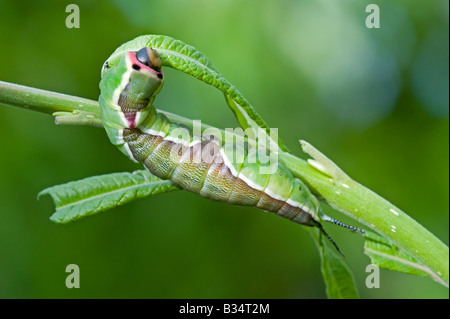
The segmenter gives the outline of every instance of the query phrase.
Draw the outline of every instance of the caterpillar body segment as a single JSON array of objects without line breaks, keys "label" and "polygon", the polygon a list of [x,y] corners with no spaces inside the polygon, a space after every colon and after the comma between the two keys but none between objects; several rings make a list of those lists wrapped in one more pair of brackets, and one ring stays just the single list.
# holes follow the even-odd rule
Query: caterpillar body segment
[{"label": "caterpillar body segment", "polygon": [[[259,164],[245,162],[237,169],[232,165],[222,147],[214,141],[207,140],[195,141],[175,141],[171,138],[170,131],[166,135],[160,134],[148,134],[136,129],[123,129],[124,142],[136,161],[142,162],[151,173],[163,179],[169,179],[186,190],[197,193],[206,198],[218,201],[224,201],[234,205],[251,206],[267,211],[272,212],[301,224],[311,225],[316,224],[312,220],[320,222],[318,202],[301,180],[294,178],[290,172],[282,164],[278,164],[276,174],[259,174]],[[206,161],[202,159],[202,154],[214,150],[213,155]],[[177,126],[172,124],[170,127],[173,131]]]}]

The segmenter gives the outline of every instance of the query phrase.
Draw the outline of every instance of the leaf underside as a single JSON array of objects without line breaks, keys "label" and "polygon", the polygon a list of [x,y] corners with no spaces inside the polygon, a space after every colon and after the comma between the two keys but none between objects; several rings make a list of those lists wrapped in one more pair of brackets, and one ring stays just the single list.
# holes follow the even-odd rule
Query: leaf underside
[{"label": "leaf underside", "polygon": [[81,180],[68,183],[47,188],[39,193],[38,197],[45,195],[50,195],[55,203],[56,211],[50,218],[54,223],[64,224],[116,207],[137,199],[181,189],[170,181],[160,179],[144,170],[131,173],[125,172],[89,177]]},{"label": "leaf underside", "polygon": [[415,275],[430,277],[444,285],[447,286],[442,280],[427,267],[423,265],[413,257],[389,240],[375,233],[366,230],[365,247],[364,245],[365,254],[370,258],[372,263],[382,268]]}]

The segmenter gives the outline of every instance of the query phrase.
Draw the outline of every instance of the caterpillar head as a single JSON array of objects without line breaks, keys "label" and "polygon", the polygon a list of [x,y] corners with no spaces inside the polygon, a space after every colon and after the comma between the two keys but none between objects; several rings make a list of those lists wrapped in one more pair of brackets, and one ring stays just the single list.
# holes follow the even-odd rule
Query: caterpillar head
[{"label": "caterpillar head", "polygon": [[156,95],[161,89],[163,84],[164,76],[161,70],[162,64],[159,53],[154,49],[145,47],[136,52],[132,51],[127,52],[125,56],[126,72],[122,80],[123,92],[131,101],[128,106],[132,109],[129,111],[139,111],[148,102],[153,102]]},{"label": "caterpillar head", "polygon": [[124,51],[118,54],[111,56],[109,60],[105,62],[102,71],[102,79],[100,86],[103,98],[112,110],[118,115],[113,117],[117,125],[129,128],[133,128],[139,126],[151,112],[154,99],[161,89],[164,81],[164,76],[161,69],[162,63],[159,53],[154,49],[145,47],[137,51]]}]

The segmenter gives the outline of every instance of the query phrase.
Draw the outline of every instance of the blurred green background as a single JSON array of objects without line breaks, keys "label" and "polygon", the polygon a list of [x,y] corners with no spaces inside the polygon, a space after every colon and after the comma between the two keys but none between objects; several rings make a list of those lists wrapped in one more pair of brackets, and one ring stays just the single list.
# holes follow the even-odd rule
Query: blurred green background
[{"label": "blurred green background", "polygon": [[[174,37],[194,46],[206,54],[227,79],[243,93],[272,127],[278,128],[280,137],[301,156],[298,140],[305,139],[327,155],[351,176],[404,210],[447,244],[449,240],[449,78],[448,1],[313,1],[241,1],[237,0],[195,1],[0,1],[0,80],[97,100],[101,65],[115,48],[141,34],[162,34]],[[94,175],[139,169],[110,144],[103,129],[88,127],[56,127],[49,115],[0,106],[0,298],[326,298],[318,255],[310,236],[296,224],[258,210],[209,201],[197,195],[181,191],[145,199],[63,226],[52,224],[48,218],[55,209],[49,197],[36,200],[37,193],[46,187]],[[363,298],[449,298],[448,290],[429,279],[382,270],[379,290],[365,287],[367,258],[363,253],[363,239],[344,229],[327,224],[327,229],[344,252]],[[218,91],[184,74],[166,68],[165,87],[156,99],[156,107],[223,128],[238,126]],[[370,3],[378,4],[381,11],[381,29],[367,29],[365,6]],[[78,3],[81,13],[80,29],[67,29],[65,7],[70,3]],[[81,289],[67,289],[65,267],[72,263],[80,265]],[[328,213],[348,223],[356,223],[327,208]]]}]

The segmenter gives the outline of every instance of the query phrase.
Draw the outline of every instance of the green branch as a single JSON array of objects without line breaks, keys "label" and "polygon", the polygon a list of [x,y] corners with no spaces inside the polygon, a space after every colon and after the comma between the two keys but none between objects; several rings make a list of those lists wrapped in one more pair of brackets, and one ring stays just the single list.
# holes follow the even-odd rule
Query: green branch
[{"label": "green branch", "polygon": [[55,115],[57,119],[56,124],[90,125],[95,126],[102,127],[101,121],[99,115],[99,107],[97,101],[72,96],[14,84],[0,81],[0,103],[2,104],[21,108]]},{"label": "green branch", "polygon": [[[313,193],[326,203],[371,228],[400,247],[408,254],[414,258],[440,283],[448,286],[449,280],[449,251],[447,246],[422,226],[399,209],[381,197],[353,180],[347,175],[335,164],[308,143],[301,141],[303,150],[311,156],[313,160],[306,161],[282,151],[278,159],[292,171],[294,175],[302,179],[310,188]],[[41,112],[54,115],[56,124],[85,125],[101,126],[98,102],[86,99],[8,83],[0,81],[0,104]],[[193,121],[189,119],[164,111],[171,121],[182,123],[192,128]],[[202,124],[202,129],[210,126]]]}]

